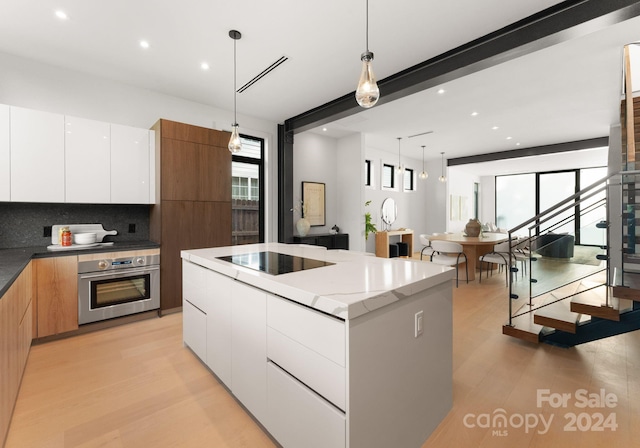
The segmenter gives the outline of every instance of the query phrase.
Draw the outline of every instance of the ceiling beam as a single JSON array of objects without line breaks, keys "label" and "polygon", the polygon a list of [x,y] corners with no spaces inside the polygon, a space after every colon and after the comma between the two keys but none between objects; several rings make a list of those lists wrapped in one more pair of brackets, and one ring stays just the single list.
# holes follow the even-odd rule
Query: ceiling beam
[{"label": "ceiling beam", "polygon": [[609,144],[609,137],[600,137],[591,139],[555,144],[510,150],[488,153],[472,156],[453,158],[447,160],[447,166],[454,166],[494,161],[524,157],[534,156],[580,150],[607,147]]},{"label": "ceiling beam", "polygon": [[[378,105],[393,101],[542,49],[613,25],[640,15],[640,1],[624,0],[568,0],[440,55],[378,81],[381,95]],[[360,112],[364,110],[355,102],[355,91],[284,121],[285,133],[299,133]]]}]

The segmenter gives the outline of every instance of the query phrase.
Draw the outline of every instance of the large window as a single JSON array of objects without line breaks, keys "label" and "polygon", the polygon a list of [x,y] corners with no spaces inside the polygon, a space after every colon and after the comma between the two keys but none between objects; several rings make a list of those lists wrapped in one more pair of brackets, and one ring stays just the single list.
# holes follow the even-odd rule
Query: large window
[{"label": "large window", "polygon": [[[500,176],[496,177],[496,223],[499,228],[511,229],[554,206],[558,203],[606,176],[607,172],[606,166],[597,168],[579,169],[555,172],[534,173]],[[595,202],[603,199],[606,193],[602,193],[587,200],[575,207],[578,213],[573,209],[567,210],[540,225],[540,232],[568,233],[574,235],[577,244],[588,245],[603,245],[606,234],[595,227],[598,222],[606,219],[602,206],[590,211],[589,206]],[[516,233],[528,236],[528,226]]]},{"label": "large window", "polygon": [[255,137],[241,136],[242,150],[232,155],[232,241],[234,245],[264,242],[264,177],[263,173],[264,141]]}]

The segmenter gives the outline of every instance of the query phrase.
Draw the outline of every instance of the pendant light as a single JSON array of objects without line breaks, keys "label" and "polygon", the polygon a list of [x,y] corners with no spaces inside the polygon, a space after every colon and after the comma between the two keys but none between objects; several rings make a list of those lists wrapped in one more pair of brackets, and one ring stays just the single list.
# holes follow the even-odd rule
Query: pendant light
[{"label": "pendant light", "polygon": [[442,162],[442,170],[441,175],[438,180],[443,183],[446,182],[447,179],[444,172],[444,152],[441,152]]},{"label": "pendant light", "polygon": [[401,137],[397,137],[398,143],[398,163],[397,170],[398,174],[401,174],[403,170],[403,168],[401,162],[400,143]]},{"label": "pendant light", "polygon": [[229,141],[228,148],[231,153],[238,153],[241,149],[241,142],[238,128],[237,117],[237,111],[236,98],[237,94],[236,83],[236,43],[241,37],[241,33],[236,30],[230,30],[229,33],[230,38],[232,38],[234,42],[234,122],[232,125],[232,133]]},{"label": "pendant light", "polygon": [[423,180],[427,179],[428,177],[428,173],[425,171],[424,166],[424,155],[425,147],[423,144],[422,149],[422,167],[423,167],[422,171],[419,175],[419,178]]},{"label": "pendant light", "polygon": [[374,58],[374,54],[369,51],[368,42],[368,0],[366,0],[366,51],[361,56],[361,60],[363,63],[360,77],[355,96],[358,104],[364,108],[369,108],[374,106],[377,102],[380,96],[379,89],[376,83],[371,63]]}]

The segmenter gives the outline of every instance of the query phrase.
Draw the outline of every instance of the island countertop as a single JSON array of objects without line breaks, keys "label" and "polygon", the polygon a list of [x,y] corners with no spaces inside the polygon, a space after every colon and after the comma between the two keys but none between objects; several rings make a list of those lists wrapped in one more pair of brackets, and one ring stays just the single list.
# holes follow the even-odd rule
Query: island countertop
[{"label": "island countertop", "polygon": [[[352,319],[442,283],[450,281],[455,275],[455,270],[449,267],[408,259],[394,258],[390,259],[368,256],[358,252],[343,250],[327,250],[322,247],[277,243],[257,244],[186,250],[180,252],[183,259],[253,286],[343,319]],[[295,272],[274,275],[219,259],[219,257],[258,253],[271,252],[333,263],[329,265]]]}]

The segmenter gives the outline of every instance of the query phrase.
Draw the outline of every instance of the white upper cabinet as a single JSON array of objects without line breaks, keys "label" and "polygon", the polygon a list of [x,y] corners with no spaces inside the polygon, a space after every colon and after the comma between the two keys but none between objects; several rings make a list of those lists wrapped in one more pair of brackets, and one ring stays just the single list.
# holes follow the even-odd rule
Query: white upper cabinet
[{"label": "white upper cabinet", "polygon": [[65,116],[65,164],[66,168],[65,175],[65,202],[78,203],[109,203],[111,199],[111,191],[110,184],[111,180],[110,153],[111,149],[110,138],[110,124],[103,122],[73,117]]},{"label": "white upper cabinet", "polygon": [[10,200],[10,147],[10,106],[0,104],[0,201],[5,202]]},{"label": "white upper cabinet", "polygon": [[144,129],[112,124],[111,129],[111,203],[124,203],[147,204],[151,202],[150,167],[150,144],[152,131]]},{"label": "white upper cabinet", "polygon": [[10,107],[10,138],[11,200],[19,202],[65,202],[64,127],[64,115],[15,107]]}]

